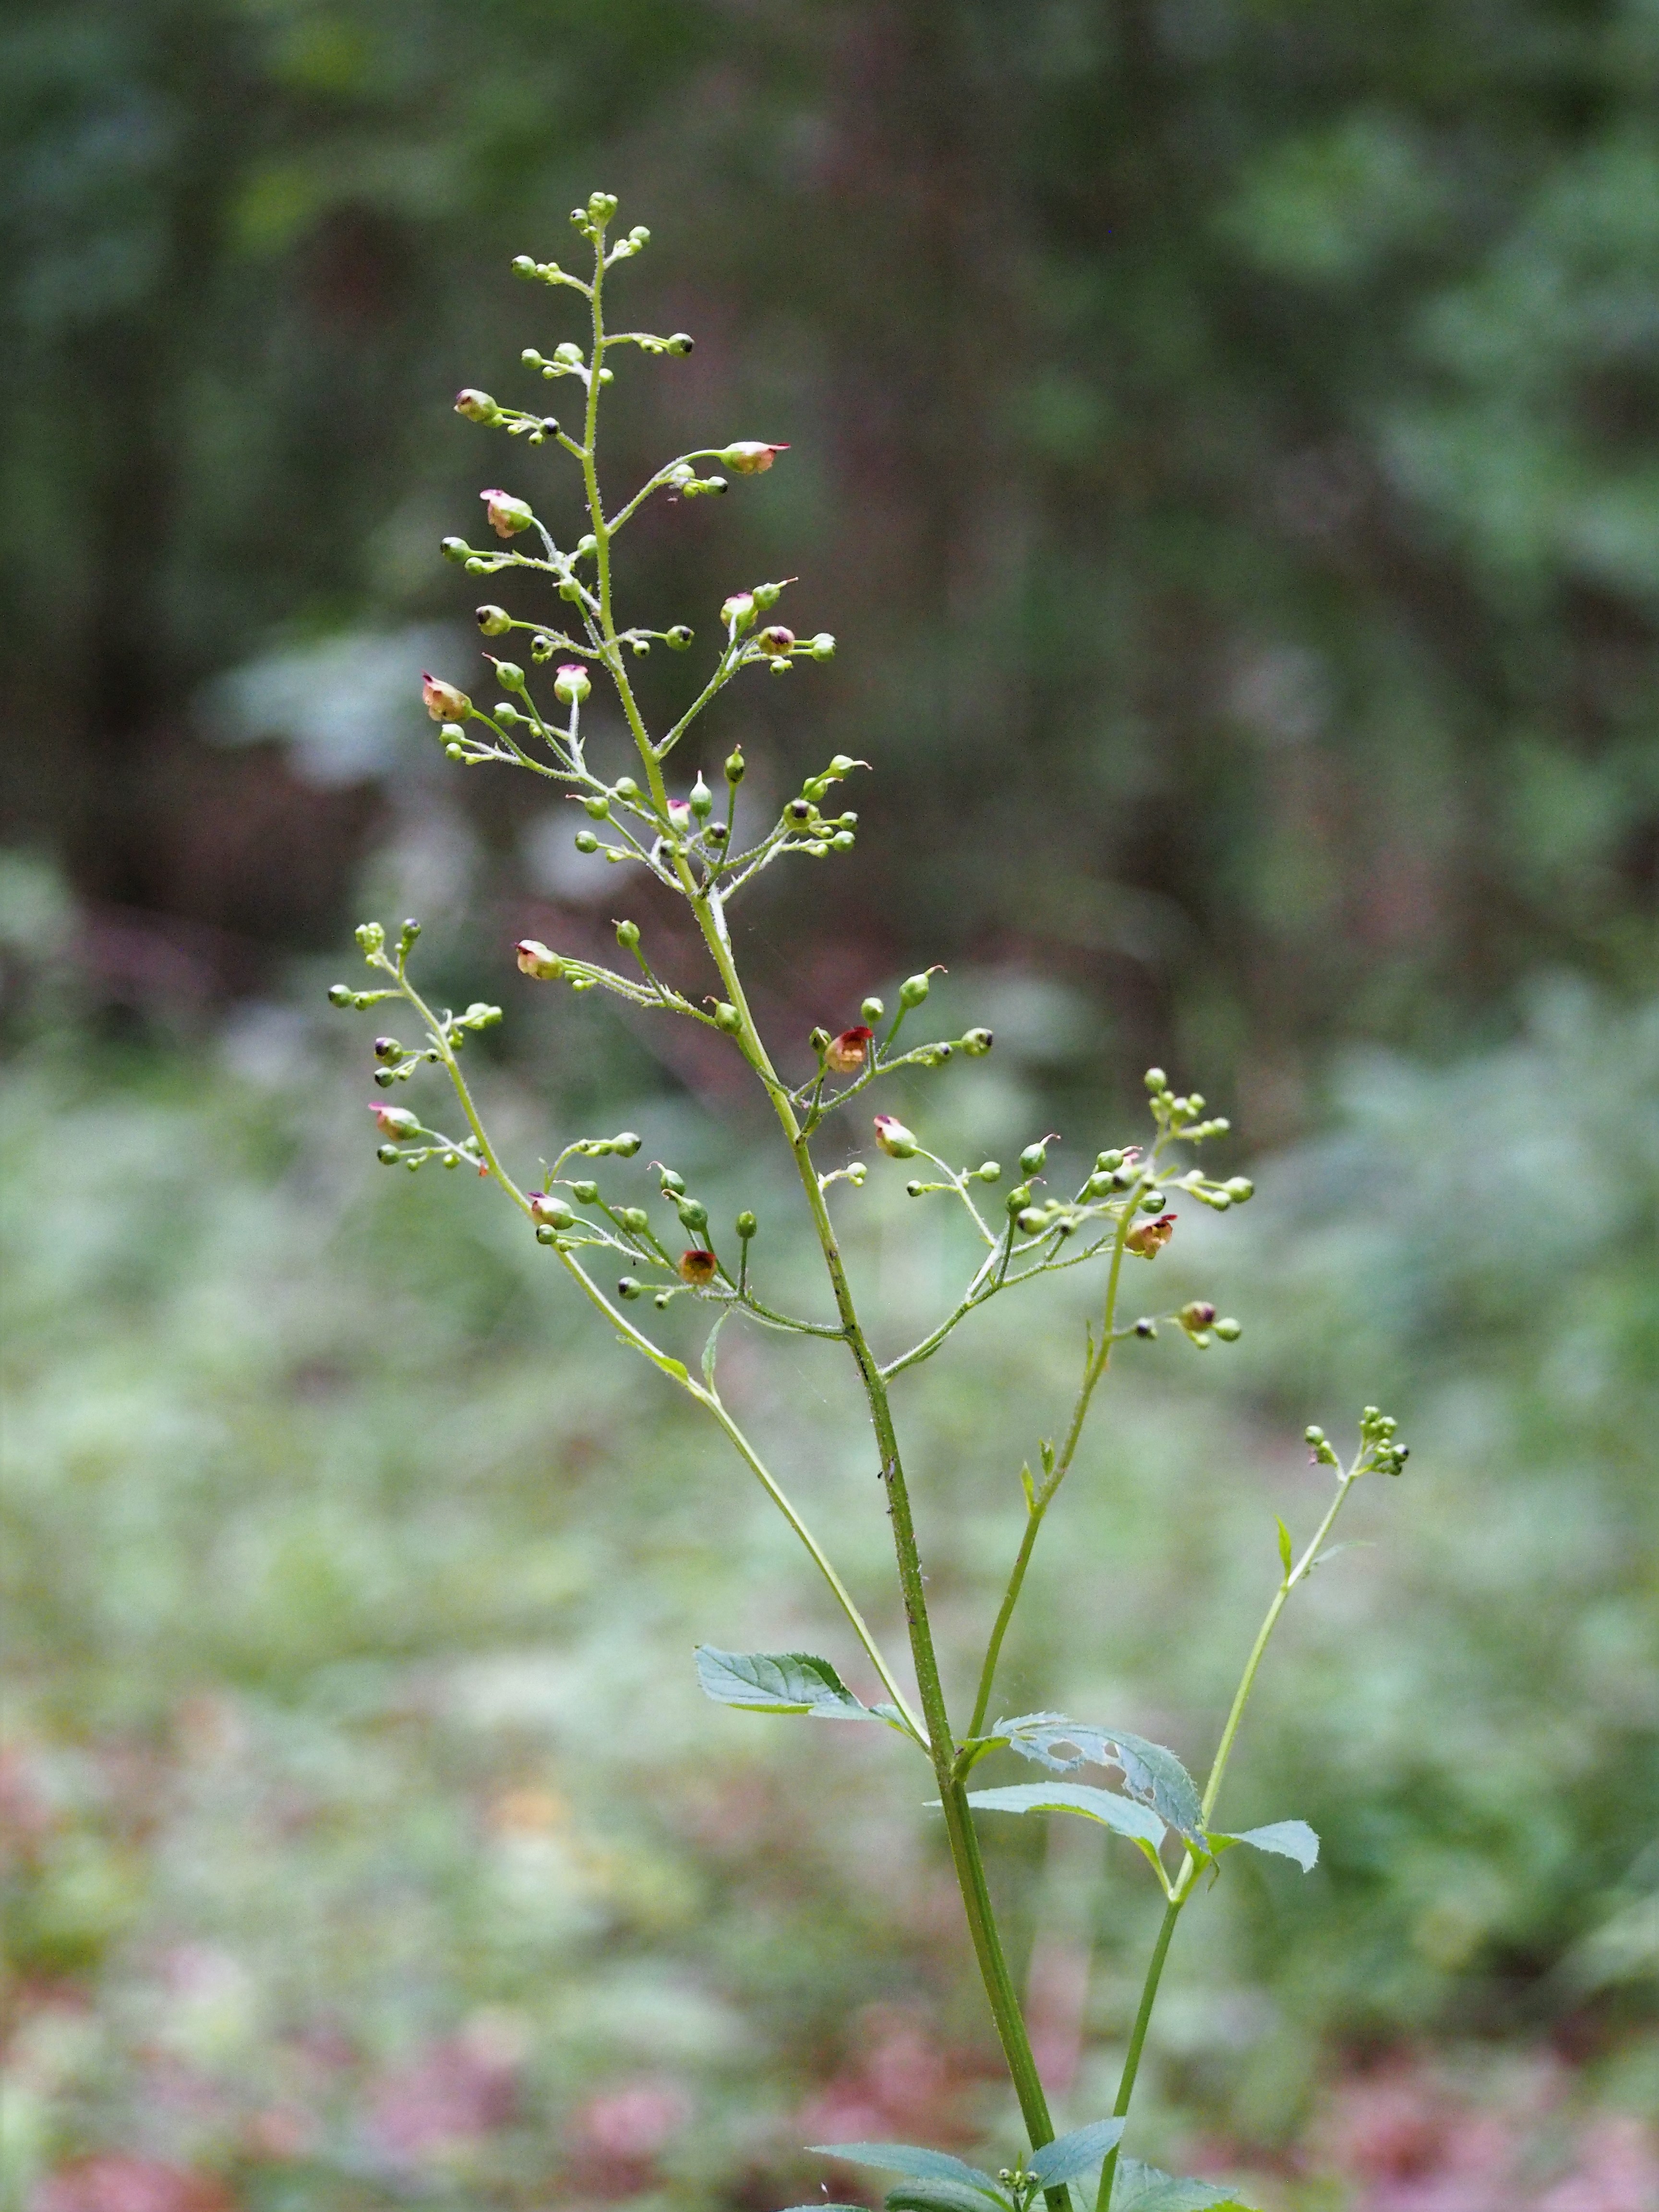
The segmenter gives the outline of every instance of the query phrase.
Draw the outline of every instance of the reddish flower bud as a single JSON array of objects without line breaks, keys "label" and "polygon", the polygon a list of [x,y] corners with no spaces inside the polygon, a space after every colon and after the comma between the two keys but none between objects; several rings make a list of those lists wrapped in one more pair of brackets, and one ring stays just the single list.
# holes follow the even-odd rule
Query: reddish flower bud
[{"label": "reddish flower bud", "polygon": [[368,1109],[374,1116],[382,1134],[391,1139],[405,1139],[416,1134],[421,1127],[418,1117],[408,1109],[371,1101]]},{"label": "reddish flower bud", "polygon": [[683,1253],[678,1263],[678,1270],[683,1279],[694,1286],[705,1286],[713,1281],[717,1271],[717,1261],[713,1251],[702,1248],[692,1248]]},{"label": "reddish flower bud", "polygon": [[734,623],[739,630],[746,629],[753,620],[756,610],[755,594],[746,591],[732,594],[723,602],[720,611],[721,622],[729,628]]},{"label": "reddish flower bud", "polygon": [[1150,1261],[1170,1240],[1176,1218],[1173,1213],[1167,1213],[1139,1223],[1128,1233],[1125,1239],[1126,1249]]},{"label": "reddish flower bud", "polygon": [[1179,1317],[1183,1328],[1190,1331],[1208,1329],[1216,1319],[1216,1308],[1209,1301],[1195,1300],[1189,1303],[1182,1309]]},{"label": "reddish flower bud", "polygon": [[770,468],[776,454],[789,448],[787,445],[750,441],[739,441],[725,448],[719,457],[723,464],[735,473],[750,474],[763,472]]},{"label": "reddish flower bud", "polygon": [[546,1224],[560,1230],[569,1229],[574,1223],[574,1215],[568,1201],[556,1193],[536,1191],[528,1194],[528,1205],[532,1217],[538,1224]]},{"label": "reddish flower bud", "polygon": [[592,688],[590,677],[583,665],[574,664],[562,664],[556,672],[554,689],[556,697],[562,703],[568,705],[579,704],[588,697]]},{"label": "reddish flower bud", "polygon": [[689,800],[671,798],[667,802],[667,813],[672,826],[678,831],[687,832],[692,828],[692,810]]},{"label": "reddish flower bud", "polygon": [[756,641],[762,651],[773,657],[781,657],[790,653],[795,643],[794,633],[785,626],[780,624],[769,626],[759,633]]},{"label": "reddish flower bud", "polygon": [[538,980],[550,981],[561,979],[566,966],[562,958],[539,940],[527,939],[518,942],[516,948],[517,963],[521,972]]},{"label": "reddish flower bud", "polygon": [[914,1157],[919,1150],[918,1141],[912,1132],[894,1116],[884,1114],[875,1116],[873,1124],[878,1145],[888,1156],[900,1159]]},{"label": "reddish flower bud", "polygon": [[490,395],[474,388],[465,388],[457,393],[453,410],[473,422],[482,423],[493,423],[500,419],[501,410]]},{"label": "reddish flower bud", "polygon": [[465,721],[472,713],[471,702],[465,694],[447,681],[423,671],[422,678],[422,699],[428,714],[434,722]]},{"label": "reddish flower bud", "polygon": [[498,489],[489,489],[478,495],[485,504],[489,522],[501,538],[508,539],[530,526],[534,519],[532,509],[526,502]]},{"label": "reddish flower bud", "polygon": [[865,1063],[873,1033],[870,1027],[857,1025],[847,1030],[836,1037],[826,1048],[823,1057],[826,1066],[836,1073],[853,1073]]}]

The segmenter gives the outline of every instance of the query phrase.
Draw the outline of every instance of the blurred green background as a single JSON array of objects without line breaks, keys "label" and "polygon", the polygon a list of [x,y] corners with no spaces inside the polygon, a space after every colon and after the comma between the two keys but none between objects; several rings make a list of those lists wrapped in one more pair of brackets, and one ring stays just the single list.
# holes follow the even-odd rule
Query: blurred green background
[{"label": "blurred green background", "polygon": [[[387,1178],[372,1163],[367,1026],[328,1012],[364,913],[422,915],[424,973],[440,997],[501,999],[483,1087],[514,1157],[628,1123],[716,1210],[763,1218],[758,1253],[804,1300],[811,1255],[726,1063],[512,969],[512,941],[599,953],[623,909],[525,780],[447,769],[419,711],[422,664],[474,681],[476,594],[435,541],[477,527],[485,481],[548,503],[571,490],[550,456],[501,447],[450,412],[457,386],[529,404],[519,348],[567,334],[557,299],[507,273],[514,252],[557,253],[596,184],[654,243],[623,278],[636,321],[697,337],[691,361],[631,364],[617,380],[613,483],[672,451],[753,435],[792,450],[725,500],[654,509],[630,547],[630,606],[707,629],[727,590],[798,573],[788,611],[837,660],[738,691],[709,723],[708,766],[741,738],[753,785],[779,796],[836,749],[873,763],[856,851],[827,877],[775,870],[739,915],[739,951],[785,1057],[937,959],[945,1023],[990,1023],[997,1054],[905,1095],[940,1147],[1006,1158],[1065,1129],[1085,1157],[1138,1133],[1139,1073],[1151,1059],[1231,1115],[1261,1195],[1224,1222],[1186,1218],[1156,1280],[1232,1309],[1245,1337],[1200,1362],[1183,1344],[1135,1347],[1042,1553],[1005,1666],[1009,1710],[1060,1705],[1206,1753],[1275,1572],[1273,1515],[1306,1527],[1320,1488],[1295,1440],[1309,1418],[1339,1433],[1364,1400],[1399,1414],[1415,1449],[1407,1479],[1360,1497],[1347,1553],[1298,1601],[1229,1784],[1239,1821],[1298,1814],[1324,1839],[1316,1875],[1231,1862],[1177,1944],[1136,2147],[1185,2169],[1248,2175],[1261,2203],[1353,2212],[1650,2212],[1659,2199],[1659,15],[1649,0],[14,0],[0,37],[9,2029],[0,2139],[5,2203],[22,2212],[338,2212],[560,2203],[769,2211],[819,2186],[799,2146],[855,2134],[1012,2148],[1012,2127],[917,1773],[862,1731],[769,1723],[700,1699],[690,1646],[821,1648],[860,1680],[809,1571],[734,1462],[553,1280],[550,1262],[472,1179]],[[904,1387],[929,1573],[959,1699],[1018,1528],[1020,1462],[1064,1415],[1088,1298],[1075,1278],[1011,1298]],[[1109,2100],[1152,1923],[1128,1854],[1038,1823],[988,1836],[1048,2071],[1073,2122]],[[890,1635],[884,1534],[860,1416],[833,1363],[730,1341],[722,1378]],[[968,1255],[878,1162],[844,1230],[885,1343],[948,1297]],[[671,919],[630,884],[628,909],[665,939]]]}]

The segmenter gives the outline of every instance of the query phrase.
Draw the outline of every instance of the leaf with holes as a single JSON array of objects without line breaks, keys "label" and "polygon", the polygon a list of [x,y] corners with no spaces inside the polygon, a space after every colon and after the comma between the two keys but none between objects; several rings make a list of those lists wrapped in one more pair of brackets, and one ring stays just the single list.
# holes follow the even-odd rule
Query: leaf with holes
[{"label": "leaf with holes", "polygon": [[695,1655],[702,1689],[715,1702],[748,1711],[846,1719],[876,1717],[847,1687],[829,1662],[812,1655],[796,1652],[778,1654],[735,1653],[701,1645]]},{"label": "leaf with holes", "polygon": [[1127,1793],[1156,1811],[1165,1823],[1192,1841],[1202,1832],[1198,1789],[1178,1757],[1168,1748],[1128,1733],[1079,1723],[1061,1714],[1037,1713],[998,1723],[995,1735],[1019,1754],[1058,1772],[1071,1772],[1084,1764],[1115,1765],[1121,1769]]}]

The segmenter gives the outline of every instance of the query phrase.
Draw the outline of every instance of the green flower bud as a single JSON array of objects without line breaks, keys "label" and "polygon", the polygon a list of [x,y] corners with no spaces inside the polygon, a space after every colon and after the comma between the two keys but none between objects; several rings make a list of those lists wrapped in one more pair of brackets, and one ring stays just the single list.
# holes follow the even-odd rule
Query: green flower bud
[{"label": "green flower bud", "polygon": [[713,793],[700,773],[689,794],[689,802],[692,814],[701,822],[707,820],[713,810]]},{"label": "green flower bud", "polygon": [[397,1145],[387,1143],[377,1148],[376,1158],[380,1164],[388,1165],[396,1164],[402,1156]]},{"label": "green flower bud", "polygon": [[861,1010],[861,1018],[866,1024],[872,1027],[884,1018],[885,1010],[884,1002],[879,997],[872,995],[863,1000]]},{"label": "green flower bud", "polygon": [[1153,1318],[1142,1316],[1134,1322],[1134,1332],[1139,1338],[1148,1340],[1156,1339],[1158,1334],[1157,1324]]},{"label": "green flower bud", "polygon": [[561,1193],[536,1191],[529,1194],[527,1201],[533,1220],[556,1231],[566,1231],[574,1225],[574,1215],[569,1205]]},{"label": "green flower bud", "polygon": [[830,1033],[823,1026],[815,1026],[809,1035],[807,1041],[811,1048],[819,1058],[823,1058],[829,1050],[832,1042]]},{"label": "green flower bud", "polygon": [[833,658],[836,649],[836,640],[832,634],[826,633],[817,633],[810,640],[808,648],[811,657],[816,660],[823,661]]},{"label": "green flower bud", "polygon": [[619,1279],[617,1287],[618,1297],[624,1301],[630,1302],[639,1297],[641,1294],[642,1286],[636,1279],[625,1275]]},{"label": "green flower bud", "polygon": [[494,605],[483,605],[476,609],[476,619],[479,629],[483,635],[492,637],[502,635],[509,631],[512,626],[511,618],[504,609]]},{"label": "green flower bud", "polygon": [[1047,1163],[1046,1142],[1039,1141],[1032,1143],[1024,1149],[1019,1157],[1021,1168],[1024,1174],[1030,1176],[1037,1175]]},{"label": "green flower bud", "polygon": [[771,624],[759,632],[755,642],[762,652],[772,657],[785,656],[793,650],[795,641],[794,634],[783,624]]},{"label": "green flower bud", "polygon": [[1012,1214],[1018,1214],[1020,1209],[1030,1203],[1032,1194],[1030,1186],[1023,1182],[1016,1187],[1008,1194],[1006,1202],[1007,1211]]},{"label": "green flower bud", "polygon": [[343,983],[337,983],[330,987],[327,994],[329,1002],[337,1008],[346,1008],[352,1006],[356,995],[350,987]]},{"label": "green flower bud", "polygon": [[577,832],[574,841],[576,849],[585,854],[591,854],[599,849],[599,840],[592,830],[583,830]]},{"label": "green flower bud", "polygon": [[571,1186],[573,1194],[581,1205],[592,1205],[598,1201],[599,1194],[598,1184],[589,1178],[574,1182]]},{"label": "green flower bud", "polygon": [[1022,1209],[1017,1217],[1017,1224],[1023,1233],[1031,1234],[1044,1227],[1046,1218],[1039,1207],[1028,1206]]},{"label": "green flower bud", "polygon": [[629,1206],[621,1209],[617,1218],[623,1227],[632,1234],[641,1234],[649,1228],[649,1217],[645,1209],[636,1206]]},{"label": "green flower bud", "polygon": [[613,796],[631,803],[640,797],[640,787],[631,776],[624,775],[618,778],[613,787]]},{"label": "green flower bud", "polygon": [[502,411],[489,394],[473,388],[465,388],[457,393],[454,403],[454,411],[469,420],[479,423],[494,423],[501,420]]},{"label": "green flower bud", "polygon": [[962,1049],[970,1056],[981,1056],[989,1052],[994,1043],[994,1033],[987,1028],[977,1027],[968,1030],[959,1041]]},{"label": "green flower bud", "polygon": [[641,933],[637,924],[629,920],[623,920],[616,924],[616,939],[619,947],[624,950],[632,951],[637,948],[641,940]]},{"label": "green flower bud", "polygon": [[554,687],[555,695],[561,703],[567,705],[580,704],[590,696],[592,685],[587,670],[580,664],[562,664],[556,672]]},{"label": "green flower bud", "polygon": [[745,475],[764,472],[772,467],[775,454],[788,449],[787,445],[767,443],[755,441],[738,441],[720,452],[720,458],[723,464],[735,473]]},{"label": "green flower bud", "polygon": [[641,1139],[636,1133],[624,1130],[609,1141],[609,1148],[612,1153],[623,1158],[633,1158],[641,1147]]},{"label": "green flower bud", "polygon": [[683,1195],[686,1188],[684,1179],[678,1172],[664,1167],[659,1172],[660,1187],[665,1195],[678,1197]]},{"label": "green flower bud", "polygon": [[1147,1070],[1144,1078],[1146,1087],[1150,1094],[1159,1095],[1168,1091],[1169,1086],[1167,1077],[1162,1069],[1155,1066]]},{"label": "green flower bud", "polygon": [[714,1006],[714,1018],[716,1026],[726,1034],[735,1034],[741,1030],[741,1018],[735,1006],[729,1002],[720,1001]]},{"label": "green flower bud", "polygon": [[922,972],[908,977],[901,986],[899,994],[902,1005],[908,1009],[918,1006],[928,996],[930,988],[930,972]]},{"label": "green flower bud", "polygon": [[550,1224],[540,1224],[535,1230],[536,1239],[539,1244],[549,1247],[557,1245],[560,1231]]},{"label": "green flower bud", "polygon": [[755,618],[756,599],[752,592],[744,591],[731,595],[721,604],[720,621],[729,629],[734,627],[740,632],[749,627]]},{"label": "green flower bud", "polygon": [[1122,1165],[1125,1156],[1120,1148],[1098,1152],[1095,1164],[1097,1170],[1109,1172]]},{"label": "green flower bud", "polygon": [[1000,1164],[994,1160],[987,1160],[975,1171],[978,1179],[988,1184],[993,1184],[1000,1180],[1002,1170]]},{"label": "green flower bud", "polygon": [[1142,1194],[1139,1202],[1140,1210],[1149,1214],[1162,1213],[1166,1199],[1162,1190],[1149,1189]]},{"label": "green flower bud", "polygon": [[611,811],[610,799],[605,793],[587,795],[582,801],[584,810],[590,818],[597,821],[607,819]]},{"label": "green flower bud", "polygon": [[513,258],[510,265],[512,272],[521,280],[528,281],[535,279],[540,273],[539,267],[532,257],[521,253]]},{"label": "green flower bud", "polygon": [[681,356],[688,356],[693,351],[695,342],[690,335],[682,332],[671,335],[665,342],[665,351]]},{"label": "green flower bud", "polygon": [[896,1158],[907,1158],[915,1156],[919,1149],[917,1139],[906,1126],[891,1115],[878,1115],[873,1118],[877,1145],[889,1156]]},{"label": "green flower bud", "polygon": [[683,1197],[678,1203],[677,1210],[682,1224],[693,1235],[700,1234],[707,1227],[708,1218],[708,1207],[702,1201],[690,1197]]},{"label": "green flower bud", "polygon": [[1234,1203],[1243,1203],[1248,1201],[1254,1194],[1254,1183],[1248,1178],[1241,1176],[1229,1179],[1222,1187]]},{"label": "green flower bud", "polygon": [[522,690],[526,679],[522,667],[508,661],[498,661],[495,665],[495,672],[501,684],[510,691]]},{"label": "green flower bud", "polygon": [[746,764],[741,750],[734,750],[725,763],[725,775],[727,784],[735,788],[743,781],[746,769]]},{"label": "green flower bud", "polygon": [[1237,1340],[1242,1334],[1242,1325],[1236,1318],[1224,1317],[1216,1321],[1213,1333],[1219,1340],[1230,1343]]},{"label": "green flower bud", "polygon": [[842,830],[837,831],[829,841],[832,850],[838,852],[847,852],[855,848],[856,840],[854,834],[849,830]]},{"label": "green flower bud", "polygon": [[541,941],[527,939],[518,942],[515,958],[521,972],[541,981],[560,980],[565,971],[565,962]]},{"label": "green flower bud", "polygon": [[453,536],[447,536],[441,541],[441,549],[446,560],[459,564],[466,562],[471,555],[471,547],[465,539]]},{"label": "green flower bud", "polygon": [[736,1231],[741,1241],[746,1243],[754,1237],[757,1231],[757,1218],[752,1212],[745,1210],[738,1214],[735,1224]]},{"label": "green flower bud", "polygon": [[689,626],[678,624],[672,627],[664,634],[664,642],[672,649],[681,652],[688,649],[693,641],[695,633]]},{"label": "green flower bud", "polygon": [[1182,1327],[1189,1332],[1208,1329],[1216,1320],[1216,1309],[1211,1302],[1195,1299],[1184,1305],[1178,1316]]}]

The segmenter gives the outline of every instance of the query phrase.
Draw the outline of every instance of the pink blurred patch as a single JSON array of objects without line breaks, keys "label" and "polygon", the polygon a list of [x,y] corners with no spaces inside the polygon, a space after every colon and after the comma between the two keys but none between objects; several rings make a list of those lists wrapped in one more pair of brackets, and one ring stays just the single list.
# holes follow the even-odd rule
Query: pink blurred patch
[{"label": "pink blurred patch", "polygon": [[434,2044],[417,2057],[385,2076],[370,2098],[368,2133],[374,2148],[395,2164],[419,2166],[478,2141],[512,2120],[517,2104],[517,2065],[513,2058],[465,2036]]},{"label": "pink blurred patch", "polygon": [[926,2022],[896,2008],[876,2006],[860,2015],[858,2055],[799,2112],[796,2124],[803,2142],[894,2139],[942,2144],[963,2135],[957,2104],[966,2080],[955,2072]]},{"label": "pink blurred patch", "polygon": [[30,2198],[30,2212],[228,2212],[230,2198],[219,2183],[163,2162],[122,2154],[108,2154],[89,2157],[58,2169],[41,2184]]},{"label": "pink blurred patch", "polygon": [[607,2199],[636,2195],[649,2184],[653,2160],[692,2117],[692,2103],[684,2090],[672,2082],[641,2081],[597,2094],[578,2108],[567,2133],[566,2146],[574,2185],[580,2193]]}]

